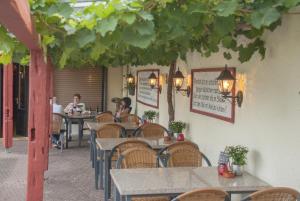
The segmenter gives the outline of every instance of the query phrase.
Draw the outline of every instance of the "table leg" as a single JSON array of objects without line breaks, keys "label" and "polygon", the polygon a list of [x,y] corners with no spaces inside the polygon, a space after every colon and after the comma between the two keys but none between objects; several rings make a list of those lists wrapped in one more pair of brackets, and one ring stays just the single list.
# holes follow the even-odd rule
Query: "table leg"
[{"label": "table leg", "polygon": [[[95,172],[95,188],[98,189],[98,185],[99,181],[98,183],[99,177],[99,163],[97,159],[97,157],[96,155],[95,166],[94,170]],[[97,155],[97,153],[95,154]]]},{"label": "table leg", "polygon": [[66,132],[66,140],[65,138],[66,142],[65,140],[66,145],[66,149],[68,149],[68,143],[69,129],[69,124],[68,120],[65,120]]},{"label": "table leg", "polygon": [[99,175],[100,179],[100,189],[104,189],[103,180],[103,152],[104,151],[100,150],[100,154],[99,169],[99,173],[100,177]]},{"label": "table leg", "polygon": [[92,167],[94,167],[93,161],[92,158],[93,160],[93,155],[92,142],[92,131],[90,131],[90,161],[92,161]]},{"label": "table leg", "polygon": [[105,180],[104,185],[104,192],[105,196],[104,197],[104,201],[108,201],[108,193],[109,187],[108,189],[109,182],[108,184],[109,180],[108,178],[109,174],[109,166],[108,162],[109,156],[109,151],[104,151],[104,182]]},{"label": "table leg", "polygon": [[232,193],[230,192],[228,192],[229,197],[228,195],[229,199],[229,201],[231,201],[231,199]]},{"label": "table leg", "polygon": [[81,146],[81,142],[83,137],[83,125],[84,121],[82,120],[81,119],[78,123],[78,127],[79,127],[78,131],[79,137],[78,136],[79,141],[78,142],[78,146]]},{"label": "table leg", "polygon": [[90,142],[91,148],[91,154],[92,166],[94,169],[95,163],[95,157],[97,153],[96,150],[96,144],[95,137],[96,133],[95,135],[95,130],[91,130],[91,144]]},{"label": "table leg", "polygon": [[116,186],[114,184],[114,188],[113,199],[115,201],[120,201],[121,199],[120,200],[120,195],[118,190]]}]

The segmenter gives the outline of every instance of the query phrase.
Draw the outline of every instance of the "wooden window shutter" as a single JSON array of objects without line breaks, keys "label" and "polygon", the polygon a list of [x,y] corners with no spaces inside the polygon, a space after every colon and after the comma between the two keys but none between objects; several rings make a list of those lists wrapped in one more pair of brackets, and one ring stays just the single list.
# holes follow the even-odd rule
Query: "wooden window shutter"
[{"label": "wooden window shutter", "polygon": [[78,92],[81,96],[81,102],[85,103],[87,109],[92,108],[92,110],[96,110],[97,106],[101,111],[103,108],[103,104],[104,100],[103,96],[104,92],[104,70],[101,66],[96,68],[70,69],[64,69],[62,70],[56,69],[54,73],[54,94],[57,98],[58,103],[64,107],[73,100],[73,95]]}]

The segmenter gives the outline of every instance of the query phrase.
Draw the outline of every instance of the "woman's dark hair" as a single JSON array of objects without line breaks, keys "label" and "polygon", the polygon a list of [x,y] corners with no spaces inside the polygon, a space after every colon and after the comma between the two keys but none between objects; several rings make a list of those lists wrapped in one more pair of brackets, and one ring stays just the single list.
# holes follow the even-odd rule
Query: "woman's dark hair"
[{"label": "woman's dark hair", "polygon": [[77,93],[72,96],[74,97],[79,97],[77,98],[81,99],[81,95],[78,93]]},{"label": "woman's dark hair", "polygon": [[129,108],[131,104],[131,99],[128,97],[124,97],[122,100],[124,101],[126,109],[127,108]]}]

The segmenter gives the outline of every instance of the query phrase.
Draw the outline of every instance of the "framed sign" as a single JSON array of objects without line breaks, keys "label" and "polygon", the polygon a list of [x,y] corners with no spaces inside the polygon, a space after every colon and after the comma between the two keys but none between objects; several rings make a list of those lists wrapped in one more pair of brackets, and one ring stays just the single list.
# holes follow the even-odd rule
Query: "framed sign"
[{"label": "framed sign", "polygon": [[[203,69],[192,69],[192,86],[190,104],[190,111],[196,113],[197,113],[215,118],[229,122],[234,123],[235,117],[235,101],[231,101],[231,99],[224,99],[220,93],[219,94],[218,83],[216,79],[225,68],[207,68]],[[228,68],[231,72],[234,77],[236,77],[236,73],[235,68]],[[234,84],[232,91],[230,95],[234,95],[235,91],[235,86]]]},{"label": "framed sign", "polygon": [[151,107],[158,108],[159,108],[159,92],[157,88],[151,89],[148,80],[149,77],[152,72],[157,76],[158,80],[157,82],[159,82],[159,70],[155,69],[150,69],[145,70],[141,70],[137,71],[137,93],[136,97],[137,101],[138,102]]}]

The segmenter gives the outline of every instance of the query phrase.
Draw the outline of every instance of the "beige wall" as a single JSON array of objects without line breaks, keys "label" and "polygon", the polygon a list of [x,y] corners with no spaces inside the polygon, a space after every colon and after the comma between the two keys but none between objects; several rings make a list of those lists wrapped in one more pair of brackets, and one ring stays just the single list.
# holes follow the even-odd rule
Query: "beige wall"
[{"label": "beige wall", "polygon": [[114,67],[112,68],[108,68],[108,72],[107,89],[107,110],[114,112],[115,112],[116,108],[115,104],[111,102],[111,99],[114,97],[122,97],[122,94],[123,90],[121,86],[123,85],[123,82],[122,67]]},{"label": "beige wall", "polygon": [[[257,54],[250,61],[242,65],[235,57],[229,61],[225,60],[221,54],[216,54],[208,58],[202,58],[198,53],[192,53],[188,55],[188,60],[187,64],[180,61],[178,63],[185,75],[195,68],[222,67],[226,64],[237,67],[237,71],[246,75],[246,81],[245,98],[241,108],[236,107],[236,115],[234,124],[229,123],[205,116],[189,112],[189,98],[185,97],[180,94],[176,94],[174,98],[175,108],[176,111],[175,116],[176,120],[182,120],[188,123],[189,127],[186,131],[187,136],[198,144],[200,148],[210,159],[214,165],[217,165],[218,154],[227,145],[232,145],[241,144],[249,147],[250,151],[248,158],[247,170],[275,186],[290,186],[300,190],[300,99],[299,93],[300,89],[300,28],[299,23],[300,19],[300,15],[287,15],[283,21],[283,25],[273,32],[265,34],[266,45],[267,49],[266,58],[262,61]],[[160,96],[160,106],[159,110],[160,116],[159,122],[167,127],[168,117],[166,91],[166,84],[164,83],[162,94]],[[142,115],[144,110],[152,109],[141,104],[137,104],[138,110],[138,114]],[[161,67],[162,72],[168,72],[168,67]],[[147,68],[145,67],[139,67],[138,69]],[[133,67],[133,72],[137,69]],[[131,98],[135,101],[135,96]]]}]

